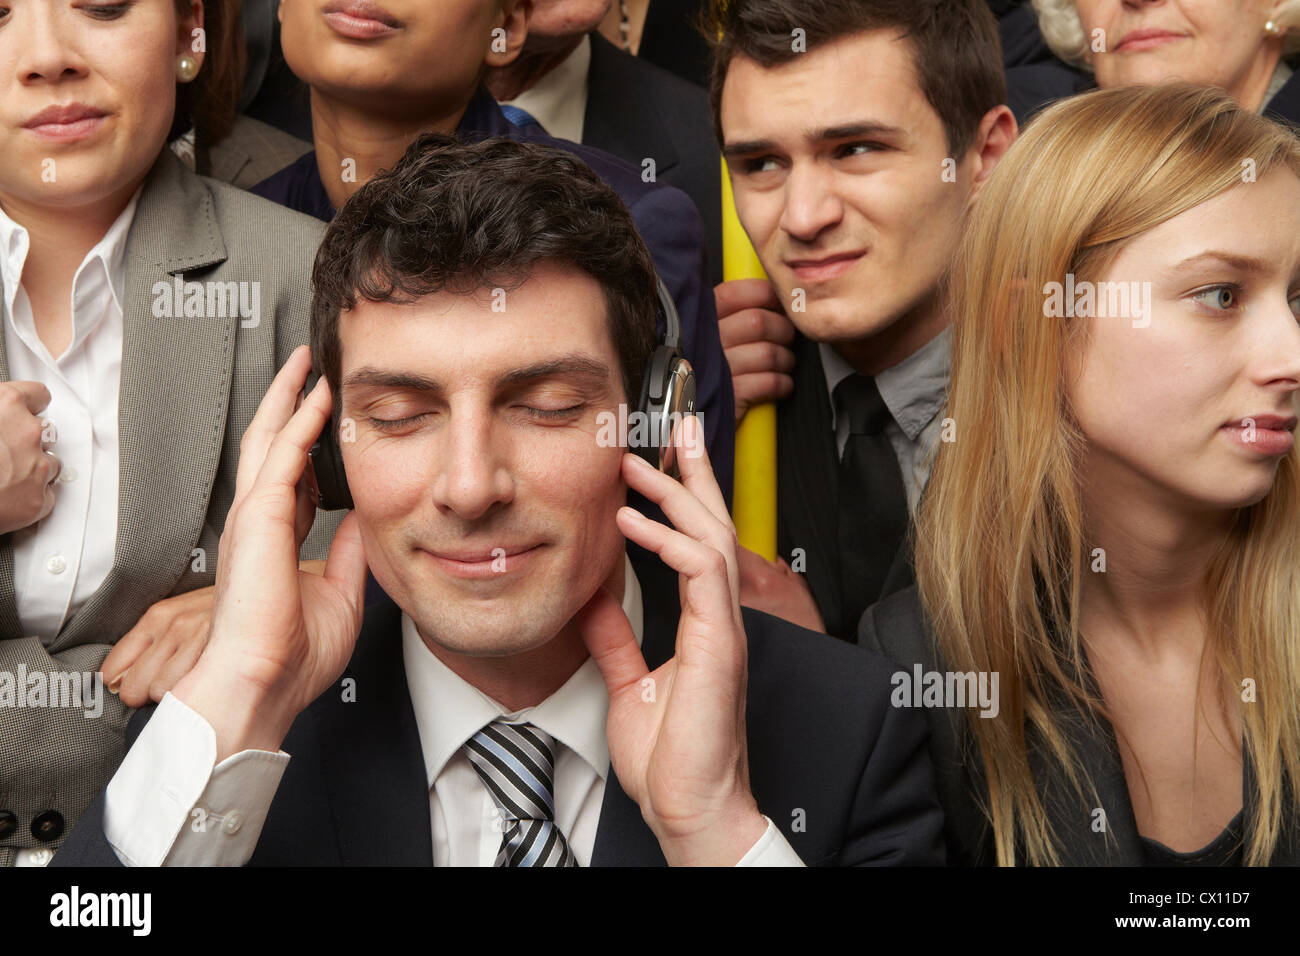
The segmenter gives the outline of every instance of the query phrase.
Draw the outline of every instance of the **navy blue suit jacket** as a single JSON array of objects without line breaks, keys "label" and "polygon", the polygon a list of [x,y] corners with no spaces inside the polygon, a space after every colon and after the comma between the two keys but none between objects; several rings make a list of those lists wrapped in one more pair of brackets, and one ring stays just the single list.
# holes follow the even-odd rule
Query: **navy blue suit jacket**
[{"label": "navy blue suit jacket", "polygon": [[[774,821],[803,861],[810,865],[942,865],[942,823],[928,751],[925,720],[917,711],[892,707],[890,676],[895,668],[881,656],[750,609],[743,609],[749,648],[746,717],[751,788],[761,811]],[[356,701],[344,703],[337,683],[299,715],[282,747],[291,756],[250,865],[432,865],[432,842],[426,770],[403,663],[399,609],[389,600],[370,607],[345,677],[355,678]],[[664,857],[637,804],[625,793],[611,767],[607,780],[591,865],[665,865]],[[679,614],[677,576],[655,556],[632,556],[645,610],[642,651],[652,670],[673,655]],[[102,792],[54,857],[51,866],[120,866],[102,831]],[[154,708],[136,713],[127,728],[128,745],[134,743]]]}]

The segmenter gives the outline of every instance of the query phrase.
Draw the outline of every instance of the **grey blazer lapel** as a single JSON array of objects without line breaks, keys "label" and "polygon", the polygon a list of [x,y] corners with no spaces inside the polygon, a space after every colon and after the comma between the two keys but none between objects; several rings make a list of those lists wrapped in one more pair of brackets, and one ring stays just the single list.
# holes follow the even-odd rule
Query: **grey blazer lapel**
[{"label": "grey blazer lapel", "polygon": [[222,451],[238,316],[164,317],[155,316],[155,283],[171,287],[173,279],[224,262],[227,255],[211,191],[165,148],[146,181],[127,240],[124,309],[124,332],[119,399],[119,448],[118,521],[114,564],[102,585],[66,624],[50,648],[52,653],[82,643],[112,643],[132,627],[148,607],[169,593],[191,559],[191,548],[198,541]]}]

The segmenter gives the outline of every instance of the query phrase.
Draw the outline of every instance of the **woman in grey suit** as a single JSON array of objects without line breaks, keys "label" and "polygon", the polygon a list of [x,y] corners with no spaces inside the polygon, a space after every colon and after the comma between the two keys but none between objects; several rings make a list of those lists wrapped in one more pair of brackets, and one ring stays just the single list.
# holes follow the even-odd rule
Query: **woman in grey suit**
[{"label": "woman in grey suit", "polygon": [[964,237],[953,278],[954,350],[949,408],[953,440],[942,443],[917,524],[917,587],[874,606],[864,617],[859,638],[904,666],[895,676],[895,705],[927,707],[952,859],[985,863],[1171,865],[1300,863],[1297,793],[1300,766],[1300,460],[1293,441],[1300,376],[1300,149],[1292,133],[1245,109],[1218,89],[1178,85],[1108,89],[1059,103],[1034,120],[994,172]]},{"label": "woman in grey suit", "polygon": [[[309,274],[322,225],[235,189],[191,173],[167,146],[188,125],[188,96],[177,97],[199,75],[208,43],[200,0],[127,0],[109,3],[18,2],[0,8],[0,300],[4,347],[0,352],[0,865],[42,865],[120,761],[127,707],[93,676],[109,649],[153,608],[152,624],[173,624],[179,594],[191,620],[202,622],[216,565],[216,546],[233,493],[240,438],[276,371],[308,337]],[[201,628],[150,627],[137,666],[151,675],[143,687],[158,692],[183,674],[201,647]],[[321,522],[304,548],[304,558],[323,558],[333,523]]]}]

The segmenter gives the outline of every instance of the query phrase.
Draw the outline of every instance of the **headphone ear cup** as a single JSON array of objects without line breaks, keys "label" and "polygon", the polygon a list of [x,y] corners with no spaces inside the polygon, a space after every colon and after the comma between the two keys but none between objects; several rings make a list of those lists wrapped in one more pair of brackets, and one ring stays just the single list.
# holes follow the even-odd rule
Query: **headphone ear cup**
[{"label": "headphone ear cup", "polygon": [[671,444],[671,429],[686,415],[695,413],[695,376],[690,363],[678,354],[676,349],[661,345],[656,349],[647,365],[638,410],[646,424],[649,441],[634,450],[656,468],[674,477],[678,476],[675,452]]},{"label": "headphone ear cup", "polygon": [[318,506],[324,510],[350,510],[354,507],[341,456],[341,450],[333,437],[334,429],[332,420],[326,426],[331,437],[318,442],[310,452],[319,492]]},{"label": "headphone ear cup", "polygon": [[665,400],[668,394],[670,368],[676,353],[674,349],[661,345],[655,349],[647,363],[642,383],[641,396],[637,409],[638,416],[645,424],[644,434],[648,436],[646,441],[638,442],[632,450],[657,469],[662,469],[664,440],[661,433]]},{"label": "headphone ear cup", "polygon": [[[325,424],[317,440],[309,451],[309,455],[319,494],[318,507],[324,510],[349,510],[354,507],[347,481],[340,448],[336,436],[336,424],[332,415]],[[320,377],[320,373],[313,370],[308,379],[304,393],[308,395]]]},{"label": "headphone ear cup", "polygon": [[665,449],[662,458],[661,470],[675,479],[680,479],[678,459],[678,449],[671,444],[671,430],[678,427],[686,416],[695,415],[696,387],[693,369],[688,360],[674,354],[667,373],[668,389],[662,413],[665,421],[664,434]]}]

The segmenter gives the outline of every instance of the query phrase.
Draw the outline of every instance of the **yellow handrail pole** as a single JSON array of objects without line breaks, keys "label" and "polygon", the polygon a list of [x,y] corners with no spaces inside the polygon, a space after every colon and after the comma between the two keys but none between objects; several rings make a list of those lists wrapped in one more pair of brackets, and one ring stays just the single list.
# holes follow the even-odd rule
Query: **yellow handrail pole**
[{"label": "yellow handrail pole", "polygon": [[[736,430],[733,518],[741,545],[772,561],[777,556],[777,483],[776,450],[777,420],[775,403],[764,403],[749,408]],[[730,179],[724,158],[722,162],[722,226],[724,279],[767,278],[761,263],[740,223],[735,207]]]}]

